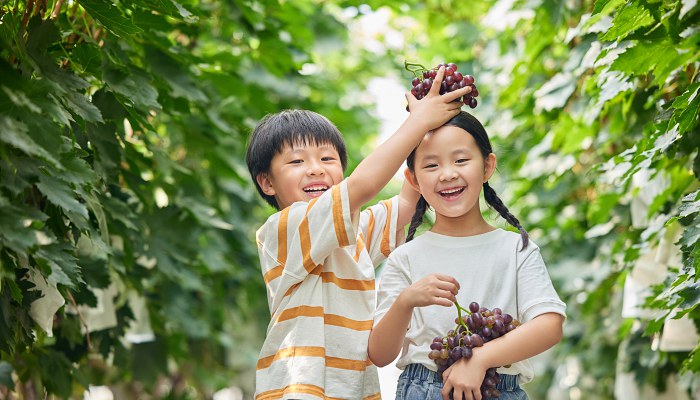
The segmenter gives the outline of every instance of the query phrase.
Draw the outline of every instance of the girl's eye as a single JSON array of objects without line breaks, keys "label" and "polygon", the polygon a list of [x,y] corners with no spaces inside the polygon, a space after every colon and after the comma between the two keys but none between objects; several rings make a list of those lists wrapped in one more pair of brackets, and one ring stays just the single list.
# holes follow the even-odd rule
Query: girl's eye
[{"label": "girl's eye", "polygon": [[457,163],[463,163],[469,161],[469,159],[464,158],[462,159],[457,160]]},{"label": "girl's eye", "polygon": [[303,160],[301,159],[296,159],[289,162],[291,164],[299,164],[303,163]]}]

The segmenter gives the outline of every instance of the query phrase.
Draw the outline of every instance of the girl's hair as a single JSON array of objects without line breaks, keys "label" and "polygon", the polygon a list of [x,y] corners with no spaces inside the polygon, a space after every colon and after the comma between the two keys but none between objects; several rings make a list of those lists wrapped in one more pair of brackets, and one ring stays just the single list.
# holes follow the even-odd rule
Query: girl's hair
[{"label": "girl's hair", "polygon": [[[473,136],[477,144],[484,159],[493,151],[491,143],[487,134],[482,124],[474,116],[462,110],[460,113],[445,124],[447,126],[455,126],[462,129]],[[521,250],[527,247],[529,242],[529,237],[527,232],[521,225],[518,219],[511,213],[498,196],[493,188],[487,182],[483,184],[484,197],[488,205],[494,209],[511,225],[518,229],[520,233],[523,245]],[[422,224],[424,215],[427,209],[428,205],[422,194],[417,203],[415,212],[412,218],[409,228],[406,241],[412,240],[418,227]],[[416,150],[415,148],[407,158],[407,167],[413,173],[415,173],[415,154]]]},{"label": "girl's hair", "polygon": [[306,146],[311,145],[330,144],[336,149],[339,155],[343,171],[347,165],[347,155],[345,143],[340,132],[335,125],[322,115],[308,110],[283,110],[283,111],[265,116],[257,125],[253,131],[246,152],[246,160],[251,178],[257,190],[266,202],[278,210],[280,209],[274,196],[266,195],[256,182],[258,175],[269,172],[271,163],[274,156],[282,151],[286,146],[301,145]]}]

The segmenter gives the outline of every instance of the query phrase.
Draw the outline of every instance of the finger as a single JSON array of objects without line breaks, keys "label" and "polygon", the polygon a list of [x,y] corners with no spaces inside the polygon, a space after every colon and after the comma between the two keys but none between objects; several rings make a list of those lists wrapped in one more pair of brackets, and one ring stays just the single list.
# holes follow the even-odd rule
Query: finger
[{"label": "finger", "polygon": [[434,276],[441,281],[450,283],[454,285],[458,289],[460,289],[460,286],[458,280],[452,276],[443,274],[435,273]]},{"label": "finger", "polygon": [[476,400],[481,400],[482,398],[481,391],[477,389],[472,391],[473,398]]},{"label": "finger", "polygon": [[456,295],[458,292],[457,284],[456,286],[453,282],[443,281],[437,281],[435,284],[435,288]]},{"label": "finger", "polygon": [[436,296],[433,299],[432,305],[440,305],[446,307],[452,307],[452,306],[454,302],[445,298]]},{"label": "finger", "polygon": [[440,88],[444,75],[444,70],[445,66],[439,68],[428,95],[439,95]]},{"label": "finger", "polygon": [[465,87],[458,89],[454,91],[443,94],[442,97],[444,100],[449,102],[454,101],[458,98],[468,94],[471,93],[471,86],[465,86]]},{"label": "finger", "polygon": [[450,400],[449,396],[452,389],[452,384],[448,382],[446,382],[442,389],[441,393],[443,398],[443,400]]}]

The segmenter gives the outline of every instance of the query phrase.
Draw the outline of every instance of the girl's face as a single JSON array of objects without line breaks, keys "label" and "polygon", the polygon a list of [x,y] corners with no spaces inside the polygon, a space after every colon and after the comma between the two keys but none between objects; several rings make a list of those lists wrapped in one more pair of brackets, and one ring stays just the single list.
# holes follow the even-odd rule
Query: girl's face
[{"label": "girl's face", "polygon": [[496,156],[491,152],[485,160],[473,136],[461,128],[454,126],[444,126],[427,134],[416,150],[413,174],[408,173],[406,177],[411,185],[422,194],[426,201],[436,211],[436,225],[445,219],[469,217],[482,218],[479,207],[479,197],[484,183],[491,177],[496,166]]}]

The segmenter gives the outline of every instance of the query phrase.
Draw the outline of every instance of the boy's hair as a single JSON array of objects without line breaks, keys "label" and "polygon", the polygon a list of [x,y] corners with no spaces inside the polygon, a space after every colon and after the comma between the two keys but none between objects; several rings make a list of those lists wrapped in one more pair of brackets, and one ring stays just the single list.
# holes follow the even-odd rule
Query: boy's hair
[{"label": "boy's hair", "polygon": [[257,176],[264,173],[269,173],[272,158],[283,150],[285,146],[301,145],[305,146],[312,145],[330,144],[336,149],[339,155],[343,171],[347,165],[347,156],[345,143],[340,132],[335,125],[322,115],[309,110],[285,110],[277,113],[266,115],[257,125],[251,135],[246,154],[246,161],[252,179],[258,191],[265,201],[277,209],[281,209],[273,196],[266,195],[257,183]]},{"label": "boy's hair", "polygon": [[[464,111],[460,111],[460,114],[454,117],[445,124],[447,126],[455,126],[462,129],[473,136],[477,144],[484,159],[493,151],[491,143],[487,133],[480,121],[472,115]],[[523,244],[522,249],[527,248],[529,241],[529,236],[525,229],[521,226],[519,220],[511,213],[498,196],[493,188],[486,181],[483,185],[484,197],[488,205],[494,209],[510,224],[519,230]],[[418,203],[409,228],[406,241],[412,240],[418,227],[422,224],[424,215],[428,205],[423,196],[420,196]],[[407,167],[413,174],[415,170],[415,154],[416,150],[415,148],[407,158]]]}]

